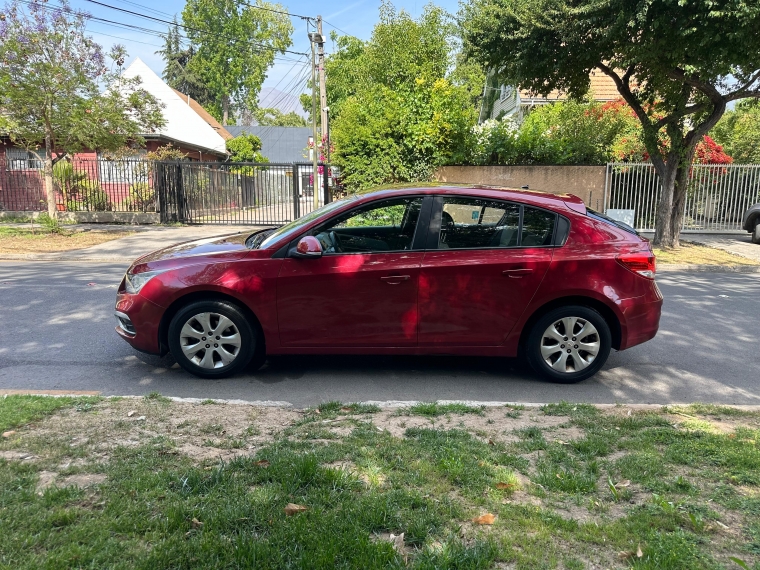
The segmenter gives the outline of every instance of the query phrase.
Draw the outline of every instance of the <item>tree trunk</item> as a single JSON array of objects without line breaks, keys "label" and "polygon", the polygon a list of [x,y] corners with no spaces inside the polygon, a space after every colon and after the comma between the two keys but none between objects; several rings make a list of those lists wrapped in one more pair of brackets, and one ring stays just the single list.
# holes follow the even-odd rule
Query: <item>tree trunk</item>
[{"label": "tree trunk", "polygon": [[657,209],[655,231],[653,243],[664,247],[673,247],[671,242],[672,236],[671,226],[672,220],[671,214],[674,198],[675,184],[675,180],[677,172],[677,165],[670,159],[665,166],[664,176],[658,172],[660,179],[662,189],[661,196]]},{"label": "tree trunk", "polygon": [[223,108],[223,115],[222,124],[223,126],[227,126],[229,117],[229,100],[228,96],[224,95],[223,98],[222,102]]},{"label": "tree trunk", "polygon": [[688,162],[683,162],[678,166],[675,180],[673,201],[670,218],[670,232],[669,241],[671,245],[668,247],[679,247],[680,243],[680,231],[683,224],[683,218],[689,182],[691,166],[691,156]]},{"label": "tree trunk", "polygon": [[43,163],[44,165],[44,178],[48,213],[51,219],[57,219],[57,208],[53,176],[52,149],[52,137],[50,133],[46,131],[45,140],[45,154]]}]

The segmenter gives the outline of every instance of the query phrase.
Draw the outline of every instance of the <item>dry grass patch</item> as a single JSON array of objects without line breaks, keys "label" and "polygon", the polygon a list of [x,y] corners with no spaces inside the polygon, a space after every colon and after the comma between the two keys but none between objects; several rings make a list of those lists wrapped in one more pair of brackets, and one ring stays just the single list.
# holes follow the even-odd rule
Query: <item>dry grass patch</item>
[{"label": "dry grass patch", "polygon": [[668,249],[654,247],[654,251],[658,264],[677,264],[700,265],[758,265],[757,261],[730,253],[721,249],[700,245],[682,241],[680,248]]},{"label": "dry grass patch", "polygon": [[13,254],[36,253],[49,253],[83,249],[134,234],[130,231],[110,232],[95,229],[83,231],[74,231],[62,230],[58,233],[49,233],[42,229],[10,228],[0,227],[0,253]]}]

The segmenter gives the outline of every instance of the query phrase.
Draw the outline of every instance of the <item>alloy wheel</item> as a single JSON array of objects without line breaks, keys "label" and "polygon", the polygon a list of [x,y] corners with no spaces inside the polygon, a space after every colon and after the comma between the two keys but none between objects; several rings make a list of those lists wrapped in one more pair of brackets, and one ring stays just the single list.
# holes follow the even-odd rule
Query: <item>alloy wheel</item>
[{"label": "alloy wheel", "polygon": [[188,319],[183,326],[180,333],[180,346],[184,354],[190,362],[202,368],[209,369],[218,369],[229,365],[237,358],[241,351],[242,339],[240,332],[232,320],[221,314],[213,312],[204,312],[195,315]]},{"label": "alloy wheel", "polygon": [[572,373],[581,371],[591,365],[599,353],[601,346],[599,333],[592,323],[582,318],[569,316],[558,320],[551,324],[543,333],[540,348],[542,357],[547,365],[554,370],[563,373]]}]

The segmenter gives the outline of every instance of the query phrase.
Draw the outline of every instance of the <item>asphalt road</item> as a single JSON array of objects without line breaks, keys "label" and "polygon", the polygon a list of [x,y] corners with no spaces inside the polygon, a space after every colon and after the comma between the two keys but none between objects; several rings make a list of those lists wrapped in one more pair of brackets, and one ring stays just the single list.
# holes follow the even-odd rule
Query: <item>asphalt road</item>
[{"label": "asphalt road", "polygon": [[704,402],[760,405],[760,274],[661,273],[658,282],[666,299],[659,335],[649,343],[611,355],[604,369],[593,378],[576,385],[554,385],[539,380],[515,360],[474,357],[278,357],[259,372],[218,381],[198,380],[176,367],[169,356],[162,359],[138,354],[115,334],[112,310],[116,287],[126,267],[118,264],[34,262],[0,262],[0,389],[98,391],[106,395],[138,395],[156,391],[169,396],[288,402],[300,407],[330,400],[352,401],[447,400],[504,401],[534,403],[564,400],[600,403],[675,403]]}]

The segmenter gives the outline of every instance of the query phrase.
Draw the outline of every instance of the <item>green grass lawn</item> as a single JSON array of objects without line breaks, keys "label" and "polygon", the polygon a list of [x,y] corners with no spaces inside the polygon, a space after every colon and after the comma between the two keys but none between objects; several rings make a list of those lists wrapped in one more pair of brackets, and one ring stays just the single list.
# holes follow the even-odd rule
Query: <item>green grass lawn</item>
[{"label": "green grass lawn", "polygon": [[[7,568],[373,568],[474,569],[481,568],[558,569],[605,568],[680,569],[760,568],[760,414],[705,405],[647,411],[563,403],[538,409],[517,407],[492,408],[431,404],[396,410],[332,402],[304,412],[225,405],[207,401],[201,404],[176,403],[154,394],[142,400],[73,400],[20,397],[0,398],[0,421],[17,433],[0,441],[0,566]],[[493,514],[493,524],[475,524],[473,518]],[[289,504],[306,507],[295,514],[285,513]]]}]

